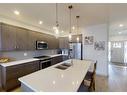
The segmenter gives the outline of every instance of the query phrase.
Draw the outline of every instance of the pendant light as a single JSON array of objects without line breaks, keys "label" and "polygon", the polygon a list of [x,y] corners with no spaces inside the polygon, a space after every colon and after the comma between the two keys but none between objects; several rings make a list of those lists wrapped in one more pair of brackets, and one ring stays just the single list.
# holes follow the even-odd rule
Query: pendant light
[{"label": "pendant light", "polygon": [[72,34],[71,27],[71,9],[74,7],[71,5],[69,6],[68,7],[70,11],[70,26],[69,37],[69,41],[71,41],[72,37],[71,32]]},{"label": "pendant light", "polygon": [[76,16],[77,22],[77,38],[76,39],[78,43],[79,41],[79,34],[78,36],[79,30],[79,25],[78,21],[80,16]]},{"label": "pendant light", "polygon": [[55,33],[56,39],[59,35],[59,29],[58,16],[58,4],[56,2],[56,25],[57,26],[53,27]]}]

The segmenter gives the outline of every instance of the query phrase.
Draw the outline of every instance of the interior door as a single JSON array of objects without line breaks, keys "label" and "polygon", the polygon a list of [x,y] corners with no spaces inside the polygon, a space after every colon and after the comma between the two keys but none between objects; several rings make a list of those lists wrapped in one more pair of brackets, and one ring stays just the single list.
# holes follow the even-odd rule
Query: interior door
[{"label": "interior door", "polygon": [[112,41],[111,44],[111,62],[124,63],[124,42],[122,41]]}]

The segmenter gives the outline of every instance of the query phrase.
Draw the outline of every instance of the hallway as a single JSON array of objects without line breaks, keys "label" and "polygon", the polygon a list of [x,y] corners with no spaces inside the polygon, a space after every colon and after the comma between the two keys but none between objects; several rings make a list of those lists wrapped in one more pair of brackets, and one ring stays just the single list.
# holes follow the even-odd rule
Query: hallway
[{"label": "hallway", "polygon": [[118,66],[109,64],[109,77],[108,78],[106,77],[101,76],[97,75],[96,78],[96,91],[99,92],[108,92],[106,91],[111,92],[126,92],[127,90],[127,68],[121,67],[123,66]]}]

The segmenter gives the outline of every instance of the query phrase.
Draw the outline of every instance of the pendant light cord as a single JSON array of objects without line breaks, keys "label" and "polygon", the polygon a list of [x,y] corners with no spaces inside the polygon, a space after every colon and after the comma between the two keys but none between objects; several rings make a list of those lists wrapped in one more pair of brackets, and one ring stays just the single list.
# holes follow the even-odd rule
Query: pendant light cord
[{"label": "pendant light cord", "polygon": [[70,9],[70,34],[71,32],[71,7]]},{"label": "pendant light cord", "polygon": [[56,27],[58,27],[59,26],[58,21],[58,4],[56,2]]},{"label": "pendant light cord", "polygon": [[69,33],[73,32],[71,30],[71,12],[72,6],[71,4],[68,8],[70,9],[70,32]]},{"label": "pendant light cord", "polygon": [[77,22],[77,35],[79,31],[79,17],[81,16],[76,16]]}]

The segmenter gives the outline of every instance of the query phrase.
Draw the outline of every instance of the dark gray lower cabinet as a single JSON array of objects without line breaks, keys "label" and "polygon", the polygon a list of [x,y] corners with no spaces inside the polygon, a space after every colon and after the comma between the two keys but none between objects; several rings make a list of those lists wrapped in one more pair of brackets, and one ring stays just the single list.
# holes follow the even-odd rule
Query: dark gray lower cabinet
[{"label": "dark gray lower cabinet", "polygon": [[1,79],[2,75],[1,77],[1,65],[0,68],[0,93],[2,89],[2,84]]},{"label": "dark gray lower cabinet", "polygon": [[19,83],[18,78],[22,77],[23,76],[34,72],[38,70],[39,70],[39,61],[32,61],[34,62],[30,62],[16,65],[6,67],[2,67],[2,88],[7,91],[12,89],[20,85],[20,81]]},{"label": "dark gray lower cabinet", "polygon": [[62,62],[62,56],[55,56],[57,57],[53,57],[51,60],[51,65],[54,65],[60,62]]},{"label": "dark gray lower cabinet", "polygon": [[68,59],[68,56],[62,55],[61,56],[57,56],[52,58],[51,61],[51,65],[55,65],[55,64],[59,63]]},{"label": "dark gray lower cabinet", "polygon": [[69,59],[67,55],[64,55],[62,56],[63,60],[64,61]]}]

